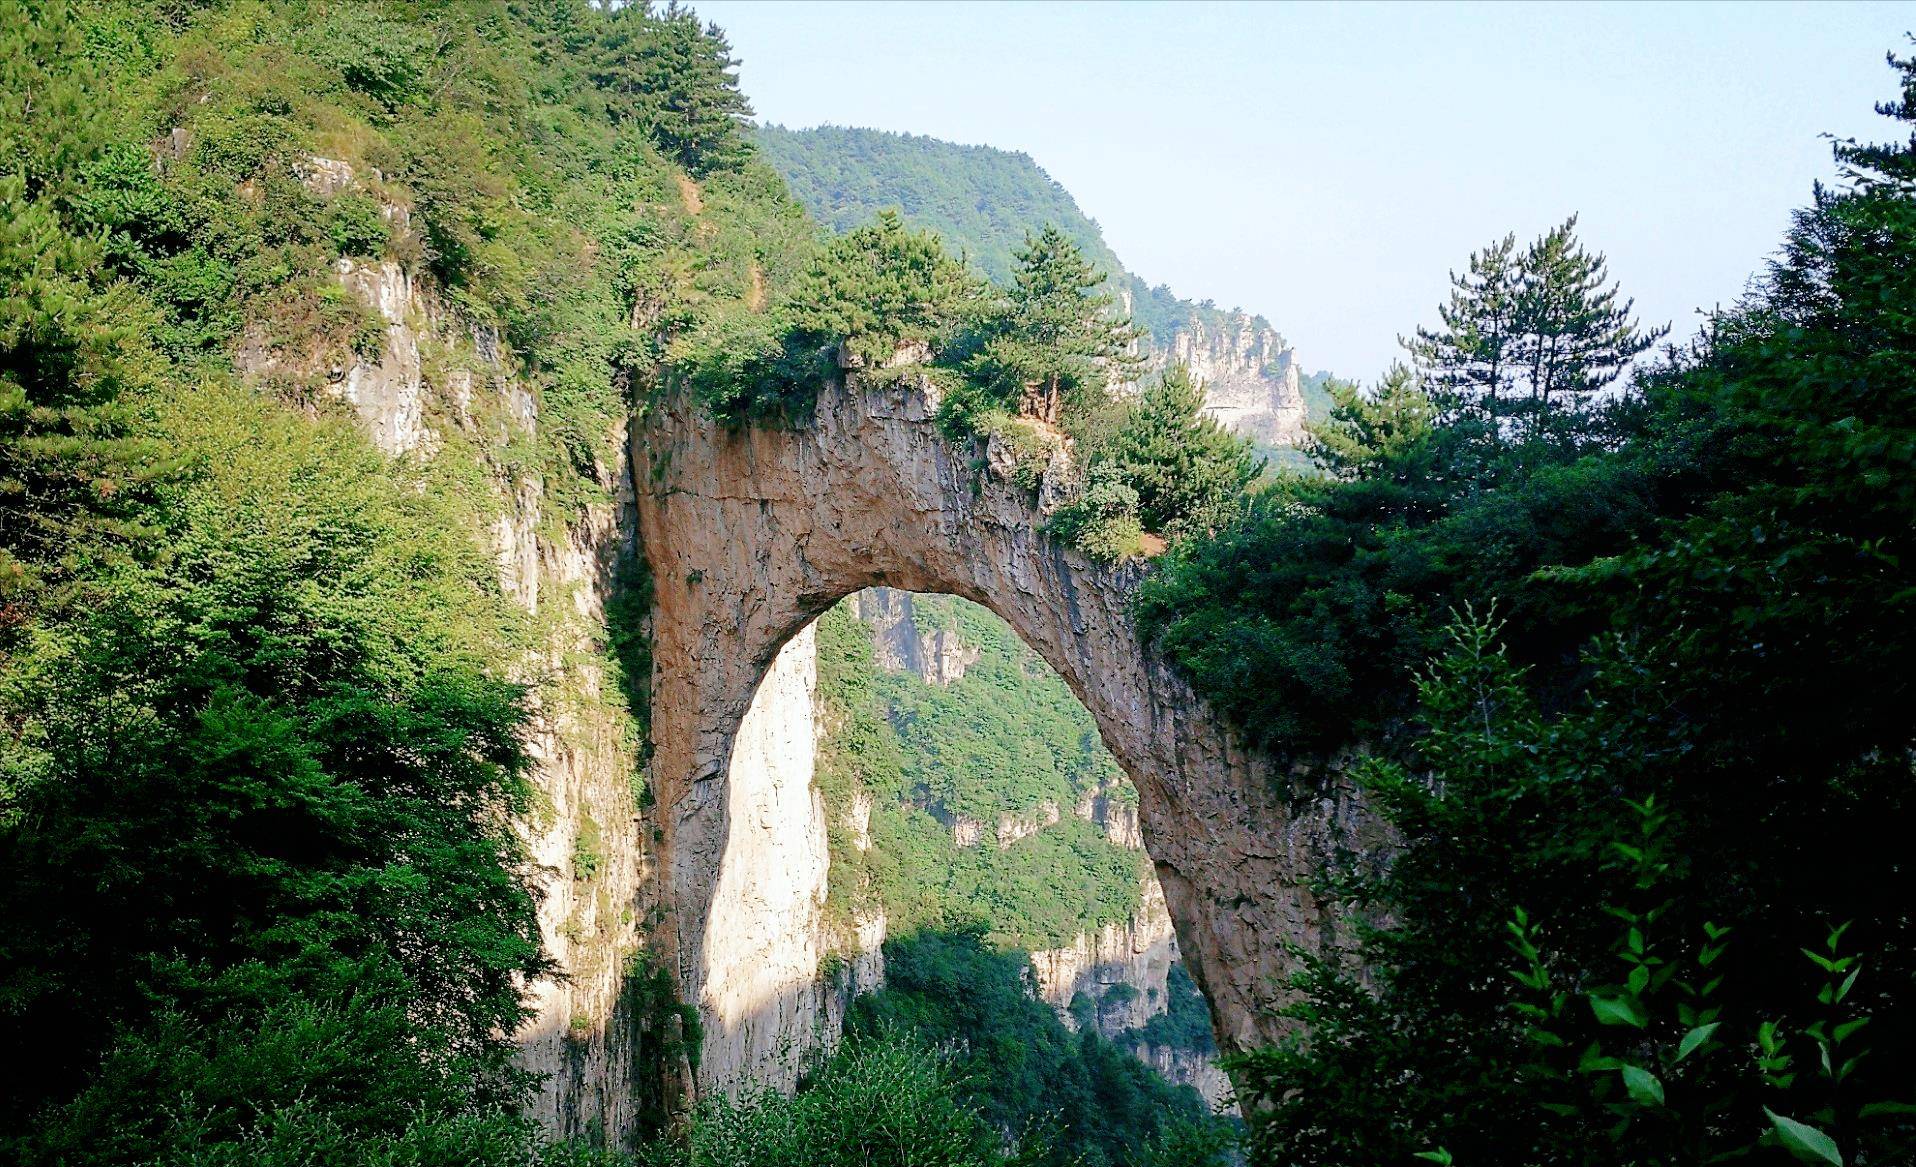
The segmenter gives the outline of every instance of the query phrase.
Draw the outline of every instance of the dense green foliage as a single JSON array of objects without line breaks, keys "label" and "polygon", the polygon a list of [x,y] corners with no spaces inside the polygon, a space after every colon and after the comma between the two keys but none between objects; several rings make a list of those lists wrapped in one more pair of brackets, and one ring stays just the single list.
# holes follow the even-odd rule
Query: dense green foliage
[{"label": "dense green foliage", "polygon": [[[1100,1143],[1084,1158],[1066,1150],[1059,1122],[1016,1108],[1013,1117],[1028,1120],[1012,1137],[990,1116],[990,1095],[966,1069],[978,1061],[961,1041],[930,1046],[920,1035],[924,1026],[883,1021],[876,1032],[862,1025],[833,1055],[809,1071],[791,1097],[772,1091],[749,1092],[738,1100],[708,1098],[685,1120],[677,1138],[662,1138],[640,1147],[633,1161],[643,1167],[837,1167],[853,1163],[882,1167],[1016,1167],[1060,1163],[1109,1164]],[[1066,1055],[1056,1061],[1076,1086],[1094,1089],[1098,1101],[1136,1105],[1132,1117],[1151,1124],[1158,1133],[1148,1140],[1111,1141],[1129,1167],[1224,1167],[1231,1133],[1207,1119],[1188,1117],[1187,1099],[1174,1095],[1136,1093],[1119,1066],[1102,1080]],[[926,998],[913,994],[887,1006],[919,1006]],[[584,1165],[589,1159],[560,1158],[548,1161]],[[990,959],[981,949],[969,954]]]},{"label": "dense green foliage", "polygon": [[1167,979],[1167,999],[1165,1011],[1154,1015],[1144,1025],[1120,1034],[1118,1040],[1123,1047],[1155,1046],[1206,1053],[1215,1051],[1215,1042],[1209,1007],[1182,963],[1173,964]]},{"label": "dense green foliage", "polygon": [[[253,1114],[317,1133],[328,1126],[400,1136],[409,1122],[402,1101],[442,1113],[509,1097],[502,1040],[521,1019],[517,978],[543,968],[511,815],[524,808],[517,690],[487,676],[508,621],[459,517],[339,425],[318,426],[237,391],[202,389],[151,419],[151,432],[197,456],[196,474],[162,492],[150,514],[170,538],[163,559],[90,574],[82,585],[86,614],[14,640],[2,691],[13,732],[6,754],[4,961],[0,993],[9,1045],[42,1053],[11,1065],[9,1125],[68,1095],[109,1049],[102,1076],[45,1130],[44,1154],[61,1161],[116,1161],[165,1146],[177,1153],[240,1138]],[[335,1043],[384,1043],[395,1026],[415,1032],[416,1053],[365,1053],[364,1076],[318,1097],[284,1059],[328,1058]],[[371,1110],[358,1090],[390,1098],[388,1113],[345,1118],[330,1109]],[[212,1109],[190,1126],[164,1120]]]},{"label": "dense green foliage", "polygon": [[972,404],[965,395],[950,395],[946,404],[975,412],[993,408],[1059,425],[1068,402],[1078,414],[1093,408],[1104,398],[1111,380],[1131,380],[1139,360],[1131,352],[1139,330],[1114,312],[1115,300],[1101,288],[1107,279],[1060,230],[1048,223],[1013,254],[1018,263],[1012,279],[982,327],[977,351],[968,363],[972,386],[982,399]]},{"label": "dense green foliage", "polygon": [[897,217],[886,215],[869,225],[840,236],[821,248],[781,302],[766,312],[715,317],[678,347],[678,361],[696,398],[716,417],[733,425],[755,420],[800,420],[823,382],[846,368],[876,369],[890,366],[901,351],[919,363],[936,357],[949,367],[953,354],[969,342],[964,335],[987,312],[982,286],[927,233],[908,231]]},{"label": "dense green foliage", "polygon": [[982,146],[964,146],[921,136],[830,125],[798,131],[767,125],[755,134],[768,163],[784,176],[794,196],[826,225],[841,233],[864,225],[886,210],[895,210],[909,225],[934,232],[946,246],[995,283],[1011,284],[1017,267],[1016,255],[1027,235],[1053,224],[1130,300],[1130,315],[1163,347],[1195,322],[1213,336],[1225,331],[1229,314],[1208,302],[1198,305],[1126,272],[1094,221],[1086,217],[1069,194],[1026,155]]},{"label": "dense green foliage", "polygon": [[[543,1152],[517,1107],[527,1082],[509,1064],[524,982],[544,972],[517,818],[533,812],[522,776],[525,691],[508,681],[549,631],[503,598],[480,518],[519,473],[542,483],[549,524],[604,496],[600,472],[624,415],[653,386],[670,334],[746,305],[795,271],[812,231],[771,173],[751,162],[724,42],[682,12],[587,6],[260,4],[1,4],[0,11],[0,742],[0,1025],[10,1050],[0,1132],[10,1162],[527,1163]],[[373,449],[328,389],[340,368],[381,354],[386,324],[337,275],[376,262],[394,262],[445,301],[419,355],[432,388],[480,367],[525,389],[540,420],[530,432],[483,413],[503,394],[472,393],[473,418],[434,415],[431,451],[396,461]],[[605,665],[642,669],[646,653],[626,630]]]},{"label": "dense green foliage", "polygon": [[662,1139],[640,1149],[636,1161],[646,1167],[839,1167],[850,1162],[880,1167],[995,1167],[1043,1163],[1038,1144],[1007,1149],[1002,1132],[962,1093],[957,1072],[940,1048],[889,1033],[854,1036],[807,1076],[794,1096],[771,1090],[749,1091],[736,1101],[720,1096],[707,1100],[689,1117],[678,1139]]},{"label": "dense green foliage", "polygon": [[[1228,518],[1261,468],[1249,442],[1233,435],[1214,419],[1201,415],[1202,391],[1183,365],[1171,365],[1120,412],[1108,440],[1086,442],[1090,487],[1052,520],[1066,532],[1083,527],[1125,522],[1120,504],[1100,498],[1099,487],[1108,480],[1136,496],[1128,517],[1138,530],[1174,536],[1211,530]],[[1075,541],[1087,545],[1084,532]]]},{"label": "dense green foliage", "polygon": [[1181,1126],[1208,1122],[1202,1101],[1190,1087],[1174,1087],[1091,1028],[1069,1031],[1050,1006],[1032,995],[1025,954],[999,950],[987,942],[983,924],[897,938],[886,943],[887,987],[857,999],[847,1020],[848,1033],[857,1036],[895,1034],[950,1051],[959,1095],[996,1129],[1012,1132],[1028,1145],[1026,1162],[1097,1165],[1162,1162],[1152,1146]]},{"label": "dense green foliage", "polygon": [[[1201,1051],[1211,1049],[1209,1012],[1180,965],[1173,971],[1174,1017],[1108,1041],[1089,1023],[1073,1034],[1035,993],[1026,949],[1058,946],[1138,912],[1143,856],[1109,841],[1101,827],[1078,818],[1071,809],[1093,795],[1122,802],[1137,797],[1099,743],[1089,717],[1057,677],[995,615],[955,598],[915,596],[909,633],[977,649],[963,676],[945,687],[876,667],[871,629],[841,603],[818,621],[819,697],[828,734],[820,745],[818,779],[832,821],[830,902],[846,922],[882,909],[888,927],[886,988],[857,1000],[846,1026],[855,1039],[896,1034],[952,1050],[959,1094],[996,1129],[1021,1134],[1027,1162],[1219,1163],[1232,1132],[1209,1118],[1189,1088],[1174,1089],[1127,1052],[1143,1042]],[[1001,814],[1023,821],[1035,831],[1001,848],[990,838]],[[846,811],[861,792],[872,799],[867,837],[854,839]],[[981,828],[986,837],[963,848],[954,843],[954,827],[966,820]],[[1047,825],[1042,809],[1061,809],[1059,821]]]},{"label": "dense green foliage", "polygon": [[[818,781],[830,807],[847,809],[858,792],[872,798],[869,849],[854,846],[842,812],[833,814],[831,901],[840,916],[882,907],[894,933],[976,919],[990,920],[996,939],[1016,947],[1049,948],[1136,912],[1143,873],[1142,856],[1110,842],[1101,829],[1071,813],[1080,800],[1103,790],[1118,799],[1136,798],[1097,736],[1090,717],[1061,681],[996,616],[952,597],[914,597],[914,606],[929,629],[940,627],[980,654],[961,678],[946,686],[928,684],[914,673],[882,671],[875,663],[870,630],[842,604],[821,617],[818,626],[818,696],[829,731],[819,748]],[[992,838],[1002,815],[1039,827],[1047,805],[1061,812],[1058,822],[1001,848],[991,843],[958,847],[952,825],[967,820]]]},{"label": "dense green foliage", "polygon": [[[1911,530],[1916,528],[1916,184],[1916,137],[1882,147],[1837,143],[1843,185],[1818,192],[1750,298],[1607,399],[1586,392],[1640,343],[1573,239],[1553,232],[1531,252],[1573,267],[1568,353],[1597,353],[1504,425],[1484,405],[1500,382],[1463,335],[1476,284],[1444,313],[1449,340],[1413,344],[1422,377],[1396,369],[1372,395],[1345,390],[1318,447],[1325,477],[1281,481],[1214,542],[1188,543],[1146,595],[1144,614],[1199,685],[1275,746],[1299,755],[1368,736],[1377,756],[1356,774],[1405,844],[1389,871],[1328,888],[1377,922],[1361,931],[1362,983],[1335,953],[1305,969],[1296,1014],[1310,1024],[1294,1042],[1247,1056],[1241,1068],[1264,1098],[1253,1158],[1273,1164],[1406,1162],[1421,1153],[1471,1164],[1781,1162],[1900,1164],[1912,1151],[1916,1036],[1905,838],[1912,823]],[[1916,64],[1896,60],[1904,92],[1882,112],[1916,123]]]},{"label": "dense green foliage", "polygon": [[930,232],[914,232],[888,210],[822,247],[788,293],[762,311],[714,315],[673,346],[674,367],[703,407],[726,424],[801,423],[828,378],[851,373],[870,383],[901,376],[924,376],[939,390],[939,423],[954,440],[1000,440],[1011,450],[1018,482],[1034,487],[1070,440],[1078,446],[1070,502],[1052,532],[1107,562],[1141,554],[1144,529],[1169,535],[1210,528],[1256,472],[1247,448],[1197,413],[1203,396],[1180,367],[1167,373],[1134,404],[1121,400],[1111,387],[1134,379],[1143,362],[1135,350],[1141,332],[1118,312],[1101,273],[1063,232],[1050,224],[1025,239],[1009,286],[996,288],[971,277]]}]

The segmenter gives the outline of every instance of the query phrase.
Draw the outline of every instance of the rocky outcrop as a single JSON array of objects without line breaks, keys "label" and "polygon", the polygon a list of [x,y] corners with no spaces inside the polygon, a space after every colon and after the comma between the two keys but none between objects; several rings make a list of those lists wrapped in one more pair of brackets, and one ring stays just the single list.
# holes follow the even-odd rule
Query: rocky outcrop
[{"label": "rocky outcrop", "polygon": [[728,831],[711,903],[699,1006],[707,1019],[699,1078],[701,1089],[734,1093],[751,1081],[787,1089],[794,1085],[804,1055],[839,1029],[826,1018],[836,989],[821,977],[828,941],[823,915],[829,864],[824,802],[813,784],[815,659],[814,631],[808,626],[784,645],[754,696],[735,737],[726,783]]},{"label": "rocky outcrop", "polygon": [[1032,836],[1061,821],[1061,812],[1056,802],[1047,799],[1041,801],[1036,809],[1020,816],[1001,812],[995,830],[995,841],[1000,850],[1006,849],[1020,840]]},{"label": "rocky outcrop", "polygon": [[[517,671],[531,686],[532,723],[526,739],[536,809],[519,825],[534,864],[542,945],[564,974],[526,986],[531,1017],[518,1035],[521,1065],[542,1079],[532,1112],[556,1136],[577,1137],[630,1130],[636,1121],[635,1020],[621,1007],[628,971],[653,894],[647,836],[634,801],[637,760],[625,696],[613,690],[604,664],[605,606],[619,559],[634,554],[632,500],[623,442],[613,439],[597,487],[607,500],[553,522],[542,478],[492,454],[536,435],[540,422],[536,390],[513,377],[493,333],[464,319],[397,262],[339,260],[338,283],[380,326],[378,352],[339,356],[249,328],[235,354],[236,372],[255,383],[281,388],[309,386],[348,405],[377,447],[398,458],[476,457],[490,495],[473,500],[482,538],[492,542],[502,590],[544,631]],[[296,169],[310,190],[321,199],[364,187],[347,163],[314,157]],[[406,207],[386,201],[381,210],[397,233],[410,230]],[[442,438],[456,427],[474,439],[458,454],[444,452]],[[430,372],[421,354],[428,347],[439,355]]]},{"label": "rocky outcrop", "polygon": [[1224,318],[1220,326],[1207,327],[1202,319],[1196,319],[1177,335],[1165,360],[1183,361],[1204,388],[1204,412],[1241,435],[1265,446],[1296,446],[1303,437],[1307,410],[1294,353],[1277,332],[1239,311]]},{"label": "rocky outcrop", "polygon": [[[1174,331],[1168,343],[1148,337],[1137,347],[1147,373],[1157,372],[1174,363],[1183,363],[1204,389],[1204,412],[1237,433],[1265,447],[1295,447],[1304,439],[1308,409],[1295,353],[1278,332],[1262,319],[1239,310],[1224,311],[1191,305],[1189,319]],[[1133,308],[1129,294],[1120,296],[1126,312]]]},{"label": "rocky outcrop", "polygon": [[1151,1017],[1164,1011],[1168,997],[1167,983],[1171,965],[1179,959],[1174,929],[1159,882],[1148,878],[1143,881],[1140,909],[1127,921],[1102,925],[1094,935],[1080,935],[1071,946],[1031,953],[1040,996],[1071,1021],[1073,1000],[1082,994],[1093,1007],[1096,1028],[1107,1037],[1144,1025]]},{"label": "rocky outcrop", "polygon": [[[954,594],[990,607],[1059,674],[1091,713],[1107,746],[1139,790],[1139,830],[1153,860],[1181,954],[1211,1002],[1220,1046],[1230,1051],[1276,1038],[1290,944],[1315,949],[1333,924],[1311,890],[1314,875],[1373,843],[1371,821],[1353,787],[1336,773],[1298,773],[1254,750],[1137,634],[1128,603],[1143,568],[1106,569],[1043,534],[1031,492],[988,450],[950,443],[934,425],[935,391],[907,372],[879,384],[833,383],[821,388],[813,416],[801,427],[725,430],[678,398],[656,405],[633,429],[640,523],[655,582],[654,768],[660,806],[663,943],[687,998],[705,1003],[723,945],[713,913],[735,817],[729,787],[740,726],[765,674],[788,642],[841,597],[871,586]],[[725,1042],[728,1019],[708,1009],[709,1040]]]},{"label": "rocky outcrop", "polygon": [[1097,824],[1103,828],[1108,839],[1117,845],[1136,850],[1145,850],[1134,791],[1129,799],[1108,788],[1102,788],[1083,794],[1073,811],[1078,817]]},{"label": "rocky outcrop", "polygon": [[1230,1079],[1216,1064],[1215,1055],[1168,1046],[1144,1044],[1131,1047],[1133,1055],[1156,1070],[1168,1080],[1195,1088],[1213,1112],[1236,1113],[1238,1109]]},{"label": "rocky outcrop", "polygon": [[885,671],[914,673],[928,685],[948,686],[963,678],[967,670],[980,659],[980,649],[963,641],[955,632],[943,628],[928,632],[917,628],[915,607],[911,593],[890,588],[879,587],[862,590],[854,598],[854,614],[871,628],[876,664]]}]

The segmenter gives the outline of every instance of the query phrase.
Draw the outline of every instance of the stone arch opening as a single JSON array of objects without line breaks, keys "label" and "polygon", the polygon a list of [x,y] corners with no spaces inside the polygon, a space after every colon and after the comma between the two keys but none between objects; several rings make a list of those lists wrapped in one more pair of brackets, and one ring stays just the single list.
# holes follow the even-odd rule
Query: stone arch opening
[{"label": "stone arch opening", "polygon": [[[1006,944],[1028,953],[1035,992],[1069,1027],[1088,1025],[1218,1105],[1229,1091],[1210,1051],[1160,1036],[1148,1044],[1141,1028],[1174,1005],[1208,1018],[1208,1007],[1192,997],[1160,885],[1143,851],[1135,791],[1080,700],[1008,624],[958,597],[872,588],[853,593],[785,642],[759,682],[732,743],[723,798],[726,824],[698,973],[705,1039],[700,1088],[733,1091],[753,1082],[793,1086],[807,1054],[831,1048],[855,996],[884,985],[886,941],[927,939],[944,925],[922,911],[929,902],[987,919]],[[1020,889],[1035,871],[1087,890],[1083,900],[1042,899]]]},{"label": "stone arch opening", "polygon": [[1062,677],[1096,722],[1101,738],[1138,790],[1141,830],[1190,971],[1211,1004],[1220,1049],[1235,1050],[1276,1037],[1288,943],[1318,944],[1325,920],[1308,884],[1364,826],[1361,806],[1349,787],[1320,775],[1294,775],[1248,745],[1138,636],[1128,605],[1141,568],[1107,569],[1047,537],[1036,498],[999,442],[949,442],[935,425],[936,392],[923,380],[897,376],[882,383],[836,382],[824,386],[806,425],[723,430],[683,400],[664,403],[635,424],[632,453],[640,529],[654,586],[653,785],[657,792],[663,944],[688,1001],[705,997],[708,937],[731,815],[727,797],[737,743],[761,684],[813,620],[847,594],[873,586],[956,595],[990,608]]}]

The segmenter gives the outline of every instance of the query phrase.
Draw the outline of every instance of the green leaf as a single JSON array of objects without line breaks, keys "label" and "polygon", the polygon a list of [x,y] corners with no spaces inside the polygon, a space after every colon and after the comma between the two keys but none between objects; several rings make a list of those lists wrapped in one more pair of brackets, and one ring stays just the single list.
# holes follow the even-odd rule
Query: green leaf
[{"label": "green leaf", "polygon": [[1642,1106],[1663,1106],[1665,1098],[1664,1088],[1657,1077],[1641,1067],[1625,1064],[1620,1071],[1624,1084],[1632,1099]]},{"label": "green leaf", "polygon": [[1840,1002],[1848,995],[1862,970],[1858,967],[1850,973],[1835,994],[1835,1001]]},{"label": "green leaf", "polygon": [[1646,1019],[1641,1005],[1633,999],[1620,997],[1604,997],[1593,995],[1589,998],[1595,1016],[1602,1025],[1627,1026],[1640,1029],[1645,1027]]},{"label": "green leaf", "polygon": [[1916,1104],[1897,1102],[1878,1102],[1866,1104],[1859,1108],[1859,1117],[1867,1118],[1916,1115]]},{"label": "green leaf", "polygon": [[1415,1158],[1439,1164],[1443,1167],[1451,1167],[1453,1159],[1450,1153],[1445,1149],[1440,1147],[1434,1150],[1415,1153]]},{"label": "green leaf", "polygon": [[1721,1022],[1712,1023],[1695,1027],[1686,1033],[1679,1044],[1675,1060],[1679,1062],[1688,1056],[1711,1037],[1720,1026]]},{"label": "green leaf", "polygon": [[1770,1120],[1779,1138],[1795,1157],[1806,1163],[1823,1163],[1835,1167],[1843,1167],[1843,1159],[1835,1141],[1819,1129],[1775,1113],[1766,1107],[1764,1112]]}]

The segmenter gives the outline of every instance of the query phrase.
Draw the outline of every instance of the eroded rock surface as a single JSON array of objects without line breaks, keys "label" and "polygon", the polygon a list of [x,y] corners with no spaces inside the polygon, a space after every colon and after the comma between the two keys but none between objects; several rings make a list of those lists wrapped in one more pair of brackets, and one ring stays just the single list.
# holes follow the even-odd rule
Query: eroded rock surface
[{"label": "eroded rock surface", "polygon": [[[1093,934],[1080,934],[1072,945],[1030,953],[1041,997],[1068,1017],[1073,999],[1082,992],[1098,1007],[1094,1015],[1097,1028],[1107,1037],[1144,1025],[1153,1016],[1165,1011],[1170,967],[1179,957],[1173,926],[1162,891],[1156,881],[1148,879],[1143,884],[1138,911],[1129,919],[1100,926]],[[1113,994],[1109,990],[1118,985],[1128,986],[1129,993]]]},{"label": "eroded rock surface", "polygon": [[[497,560],[500,588],[541,631],[514,673],[529,685],[532,716],[525,739],[536,808],[518,826],[533,861],[542,946],[564,974],[526,986],[531,1017],[517,1035],[521,1065],[542,1079],[531,1112],[548,1130],[565,1139],[631,1131],[636,1123],[635,1020],[622,1006],[629,961],[640,947],[652,866],[634,797],[638,763],[625,694],[617,692],[604,663],[605,609],[619,559],[634,553],[631,488],[620,441],[608,444],[618,456],[598,471],[602,499],[554,521],[544,479],[505,452],[537,433],[540,422],[537,389],[515,377],[493,331],[454,311],[434,285],[393,261],[338,260],[336,280],[381,326],[378,352],[339,354],[287,342],[258,325],[249,327],[235,355],[236,372],[256,385],[308,385],[347,404],[375,445],[395,458],[476,457],[478,496],[468,500]],[[350,165],[314,157],[295,167],[310,190],[321,199],[364,188]],[[407,207],[383,200],[380,211],[397,232],[410,230]],[[462,451],[446,452],[442,439],[456,429],[470,439]],[[429,367],[420,354],[428,349],[439,355]]]},{"label": "eroded rock surface", "polygon": [[1141,568],[1106,569],[1042,534],[1032,491],[1017,486],[992,452],[948,443],[931,421],[937,405],[928,386],[906,375],[885,386],[832,384],[821,391],[814,418],[800,428],[724,431],[683,401],[665,403],[634,426],[633,443],[641,531],[655,578],[654,772],[660,803],[660,869],[667,912],[662,941],[686,995],[705,1010],[710,1042],[728,1042],[725,965],[734,959],[715,910],[737,805],[730,795],[740,726],[761,680],[786,644],[837,599],[868,586],[955,594],[992,608],[1062,676],[1093,716],[1105,742],[1139,790],[1139,831],[1154,863],[1180,951],[1211,1003],[1220,1046],[1232,1051],[1275,1038],[1289,943],[1318,946],[1328,922],[1309,879],[1364,843],[1370,821],[1350,786],[1332,775],[1281,773],[1273,759],[1251,749],[1138,635],[1127,606]]}]

